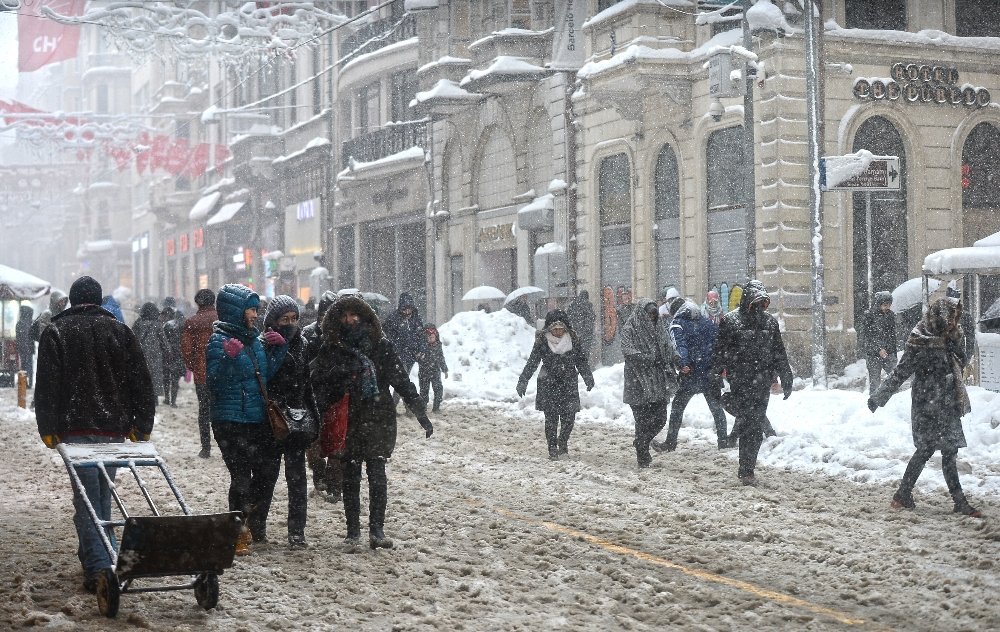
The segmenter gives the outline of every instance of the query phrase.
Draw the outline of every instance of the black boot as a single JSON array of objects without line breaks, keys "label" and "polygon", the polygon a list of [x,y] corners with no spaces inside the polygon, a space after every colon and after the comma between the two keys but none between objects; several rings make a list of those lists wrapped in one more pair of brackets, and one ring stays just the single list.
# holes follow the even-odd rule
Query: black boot
[{"label": "black boot", "polygon": [[347,535],[344,543],[350,548],[354,548],[360,545],[360,482],[348,481],[345,480],[343,484],[343,497],[344,509],[347,526]]},{"label": "black boot", "polygon": [[559,456],[558,443],[558,417],[555,413],[545,413],[544,429],[549,456],[550,460],[557,460]]},{"label": "black boot", "polygon": [[562,416],[561,425],[558,435],[558,443],[557,448],[559,454],[568,454],[568,442],[575,424],[575,414],[567,414]]},{"label": "black boot", "polygon": [[370,499],[369,542],[372,549],[384,548],[388,549],[393,547],[393,541],[386,537],[383,530],[387,501],[387,485],[370,484]]},{"label": "black boot", "polygon": [[952,495],[954,502],[954,512],[975,518],[983,518],[982,512],[970,505],[970,504],[962,491],[961,491]]}]

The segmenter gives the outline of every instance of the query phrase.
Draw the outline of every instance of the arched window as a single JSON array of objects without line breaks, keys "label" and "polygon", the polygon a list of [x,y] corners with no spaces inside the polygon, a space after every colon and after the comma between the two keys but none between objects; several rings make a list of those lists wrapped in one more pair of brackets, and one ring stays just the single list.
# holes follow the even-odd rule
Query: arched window
[{"label": "arched window", "polygon": [[905,31],[907,26],[906,15],[906,0],[880,0],[876,2],[869,0],[846,0],[845,7],[846,28]]},{"label": "arched window", "polygon": [[669,145],[665,145],[661,148],[657,161],[654,174],[654,229],[657,293],[668,284],[681,288],[680,269],[680,204],[678,163],[675,153]]},{"label": "arched window", "polygon": [[715,131],[709,136],[707,144],[707,221],[708,243],[708,285],[715,286],[741,284],[747,280],[748,266],[746,253],[747,243],[747,202],[745,172],[747,166],[744,156],[744,131],[740,125]]},{"label": "arched window", "polygon": [[477,175],[477,180],[479,188],[477,201],[481,209],[494,208],[509,205],[516,194],[516,180],[515,159],[512,143],[500,129],[493,129],[490,133],[484,148]]},{"label": "arched window", "polygon": [[[993,123],[984,122],[974,126],[963,145],[961,172],[962,176],[963,245],[970,246],[977,240],[1000,231],[1000,127]],[[1000,296],[1000,280],[995,277],[982,277],[980,284],[981,310],[990,307]]]},{"label": "arched window", "polygon": [[600,164],[598,179],[598,209],[601,228],[600,237],[601,277],[601,311],[604,330],[604,343],[602,347],[602,359],[605,364],[621,361],[620,340],[615,333],[632,309],[632,279],[631,232],[632,204],[631,169],[628,156],[623,152],[603,159]]},{"label": "arched window", "polygon": [[900,157],[900,190],[853,193],[854,297],[855,319],[870,306],[874,292],[892,290],[908,278],[907,202],[906,197],[907,173],[905,151],[902,137],[890,121],[880,116],[874,116],[863,123],[856,134],[853,145],[854,152],[865,149],[876,155]]}]

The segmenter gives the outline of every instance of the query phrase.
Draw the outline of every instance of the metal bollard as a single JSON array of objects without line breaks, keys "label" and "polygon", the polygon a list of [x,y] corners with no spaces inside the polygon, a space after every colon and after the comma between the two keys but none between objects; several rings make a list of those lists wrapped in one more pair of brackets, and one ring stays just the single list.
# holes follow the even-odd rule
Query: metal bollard
[{"label": "metal bollard", "polygon": [[17,406],[23,409],[27,407],[26,397],[27,389],[27,375],[26,371],[22,370],[17,372]]}]

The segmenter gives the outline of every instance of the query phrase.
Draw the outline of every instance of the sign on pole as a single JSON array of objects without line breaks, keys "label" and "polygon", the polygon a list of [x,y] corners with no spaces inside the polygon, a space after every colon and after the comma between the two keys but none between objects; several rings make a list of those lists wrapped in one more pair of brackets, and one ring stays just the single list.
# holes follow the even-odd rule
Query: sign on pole
[{"label": "sign on pole", "polygon": [[874,156],[864,149],[854,154],[820,158],[820,187],[822,191],[846,190],[851,191],[868,191],[901,190],[901,176],[898,156]]}]

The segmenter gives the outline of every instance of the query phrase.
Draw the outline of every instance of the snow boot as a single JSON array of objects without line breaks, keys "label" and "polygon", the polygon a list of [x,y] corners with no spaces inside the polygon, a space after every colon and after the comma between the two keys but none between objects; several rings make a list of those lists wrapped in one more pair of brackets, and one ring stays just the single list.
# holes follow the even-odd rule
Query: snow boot
[{"label": "snow boot", "polygon": [[904,509],[911,510],[915,508],[915,502],[910,492],[905,493],[897,491],[894,495],[890,504],[891,509]]},{"label": "snow boot", "polygon": [[383,529],[387,502],[387,485],[370,485],[370,499],[369,542],[371,549],[385,548],[388,549],[393,548],[393,541],[385,536]]},{"label": "snow boot", "polygon": [[344,542],[348,550],[352,550],[360,546],[360,482],[353,484],[349,482],[345,482],[343,489],[343,496],[345,517],[347,525],[347,535]]},{"label": "snow boot", "polygon": [[250,546],[253,540],[250,530],[244,525],[239,532],[235,547],[235,555],[248,555],[251,551]]},{"label": "snow boot", "polygon": [[970,505],[963,492],[959,492],[953,495],[954,505],[953,512],[975,518],[984,518],[982,512]]}]

